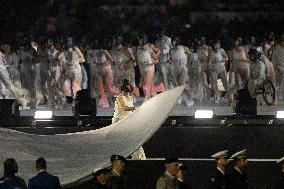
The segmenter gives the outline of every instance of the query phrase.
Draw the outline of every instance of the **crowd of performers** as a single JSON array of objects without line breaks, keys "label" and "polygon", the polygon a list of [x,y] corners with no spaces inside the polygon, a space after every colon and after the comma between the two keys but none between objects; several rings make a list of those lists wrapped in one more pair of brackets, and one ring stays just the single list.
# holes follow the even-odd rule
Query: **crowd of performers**
[{"label": "crowd of performers", "polygon": [[144,96],[144,101],[159,93],[177,86],[187,84],[186,89],[178,102],[190,106],[196,103],[207,103],[211,97],[214,97],[214,103],[219,104],[221,97],[225,97],[225,103],[232,104],[234,92],[247,86],[252,96],[256,95],[255,89],[264,79],[269,78],[276,86],[278,104],[282,102],[284,95],[284,34],[279,36],[279,40],[274,40],[273,33],[262,40],[254,38],[248,40],[238,37],[232,40],[231,48],[224,50],[219,40],[206,40],[205,36],[186,43],[179,37],[168,37],[164,32],[160,32],[155,39],[146,35],[141,36],[134,42],[118,36],[109,40],[99,39],[88,42],[84,41],[75,44],[71,37],[64,40],[42,40],[30,42],[26,41],[15,47],[8,43],[1,44],[0,61],[0,98],[7,98],[12,97],[25,107],[29,102],[30,108],[35,108],[41,103],[47,103],[50,108],[59,108],[75,97],[77,91],[89,88],[92,98],[96,98],[98,106],[106,108],[113,104],[113,96],[120,94],[119,83],[126,78],[134,85],[135,96]]}]

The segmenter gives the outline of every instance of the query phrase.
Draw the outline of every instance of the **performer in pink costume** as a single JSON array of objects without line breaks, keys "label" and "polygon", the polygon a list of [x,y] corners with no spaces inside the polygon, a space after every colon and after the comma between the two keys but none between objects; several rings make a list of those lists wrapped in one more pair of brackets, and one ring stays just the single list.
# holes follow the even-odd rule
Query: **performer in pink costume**
[{"label": "performer in pink costume", "polygon": [[141,75],[140,84],[143,88],[144,94],[145,96],[144,101],[147,101],[153,95],[156,93],[153,80],[154,80],[155,68],[154,63],[155,65],[158,61],[158,56],[160,52],[154,45],[150,44],[148,44],[146,39],[142,37],[140,38],[139,39],[139,45],[137,48],[137,55],[136,53],[137,58],[136,58],[138,63]]},{"label": "performer in pink costume", "polygon": [[107,98],[107,93],[109,93],[109,95],[118,94],[119,90],[116,88],[112,86],[113,80],[113,74],[111,66],[111,63],[113,63],[113,59],[112,57],[107,50],[104,50],[100,41],[97,41],[96,48],[88,53],[88,61],[91,66],[90,65],[91,79],[91,93],[93,96],[96,92],[96,87],[98,90],[98,92],[100,96],[99,105],[101,107],[105,108],[109,107],[108,96]]}]

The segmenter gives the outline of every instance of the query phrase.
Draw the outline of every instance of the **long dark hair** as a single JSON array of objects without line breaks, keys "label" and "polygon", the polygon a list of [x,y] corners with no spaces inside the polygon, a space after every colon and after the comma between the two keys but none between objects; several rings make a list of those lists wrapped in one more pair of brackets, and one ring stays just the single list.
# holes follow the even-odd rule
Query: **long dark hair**
[{"label": "long dark hair", "polygon": [[133,90],[132,86],[129,80],[127,79],[123,79],[120,84],[120,90],[123,92],[132,92]]},{"label": "long dark hair", "polygon": [[10,159],[6,159],[4,162],[4,176],[2,177],[7,178],[13,178],[17,175],[15,175],[18,171],[18,166],[16,160],[12,158],[8,158]]}]

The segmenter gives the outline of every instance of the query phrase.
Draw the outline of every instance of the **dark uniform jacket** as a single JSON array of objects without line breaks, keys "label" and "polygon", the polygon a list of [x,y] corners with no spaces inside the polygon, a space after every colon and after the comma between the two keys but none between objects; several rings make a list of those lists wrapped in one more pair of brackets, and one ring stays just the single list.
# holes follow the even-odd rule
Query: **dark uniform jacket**
[{"label": "dark uniform jacket", "polygon": [[249,187],[248,178],[246,173],[244,172],[240,173],[235,167],[230,173],[228,177],[229,181],[228,180],[229,186],[229,188],[232,189],[248,189]]},{"label": "dark uniform jacket", "polygon": [[182,182],[178,180],[179,189],[191,189],[191,188],[190,184],[186,182]]},{"label": "dark uniform jacket", "polygon": [[114,171],[112,170],[110,175],[108,179],[107,185],[109,189],[128,189],[127,184],[127,179],[125,175],[119,175]]},{"label": "dark uniform jacket", "polygon": [[59,180],[59,178],[50,174],[46,171],[41,171],[43,172],[37,173],[39,174],[35,176],[29,180],[28,187],[30,189],[59,189],[61,188]]},{"label": "dark uniform jacket", "polygon": [[109,189],[109,188],[107,184],[102,184],[96,180],[93,180],[93,181],[90,188],[93,189]]},{"label": "dark uniform jacket", "polygon": [[282,170],[281,175],[276,185],[276,189],[283,189],[284,187],[284,173]]},{"label": "dark uniform jacket", "polygon": [[210,183],[209,185],[209,189],[228,189],[227,182],[227,175],[222,173],[222,172],[217,169],[216,170],[215,176],[211,177]]},{"label": "dark uniform jacket", "polygon": [[166,172],[157,180],[156,187],[156,189],[179,189],[179,184],[178,180],[174,177],[169,176]]}]

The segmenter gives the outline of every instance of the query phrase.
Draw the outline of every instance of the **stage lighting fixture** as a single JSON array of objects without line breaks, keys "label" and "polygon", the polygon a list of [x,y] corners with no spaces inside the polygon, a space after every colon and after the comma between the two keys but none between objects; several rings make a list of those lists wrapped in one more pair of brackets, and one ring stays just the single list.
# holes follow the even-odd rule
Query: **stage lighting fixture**
[{"label": "stage lighting fixture", "polygon": [[51,111],[36,111],[34,117],[34,119],[48,119],[52,118],[53,112]]},{"label": "stage lighting fixture", "polygon": [[213,116],[213,111],[211,110],[196,110],[194,116],[196,118],[212,118]]},{"label": "stage lighting fixture", "polygon": [[95,117],[97,113],[96,100],[90,96],[89,90],[85,89],[81,90],[76,93],[75,105],[73,113],[75,117],[86,115],[92,116]]},{"label": "stage lighting fixture", "polygon": [[20,116],[19,105],[15,100],[16,99],[0,99],[0,119],[11,119],[9,118]]},{"label": "stage lighting fixture", "polygon": [[276,118],[281,119],[283,119],[284,117],[284,111],[277,111],[276,114]]}]

